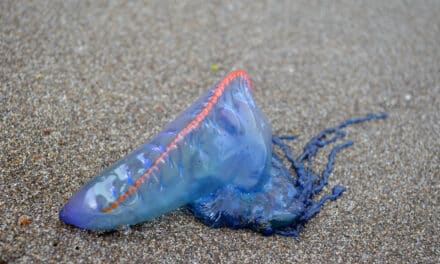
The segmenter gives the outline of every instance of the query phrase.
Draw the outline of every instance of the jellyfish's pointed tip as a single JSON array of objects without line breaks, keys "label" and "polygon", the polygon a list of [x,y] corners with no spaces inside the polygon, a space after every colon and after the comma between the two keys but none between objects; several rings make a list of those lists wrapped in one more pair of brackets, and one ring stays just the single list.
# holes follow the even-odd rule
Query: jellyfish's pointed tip
[{"label": "jellyfish's pointed tip", "polygon": [[59,219],[63,222],[70,225],[84,229],[92,230],[96,228],[92,225],[101,213],[94,205],[93,201],[88,201],[85,196],[86,190],[82,189],[80,191],[73,195],[69,201],[63,206],[59,213]]},{"label": "jellyfish's pointed tip", "polygon": [[65,223],[67,224],[74,225],[72,219],[72,213],[69,213],[69,209],[67,207],[66,209],[67,204],[61,208],[58,215],[60,220]]},{"label": "jellyfish's pointed tip", "polygon": [[114,216],[102,212],[95,198],[90,198],[87,194],[88,188],[82,188],[75,194],[71,198],[61,209],[58,215],[60,220],[66,224],[86,230],[99,231],[115,230],[117,223],[113,220]]},{"label": "jellyfish's pointed tip", "polygon": [[90,214],[87,214],[89,213],[83,211],[84,208],[80,208],[80,204],[76,204],[71,200],[69,200],[62,208],[59,213],[59,219],[66,224],[70,225],[84,229],[90,229],[88,228],[88,224],[90,221]]}]

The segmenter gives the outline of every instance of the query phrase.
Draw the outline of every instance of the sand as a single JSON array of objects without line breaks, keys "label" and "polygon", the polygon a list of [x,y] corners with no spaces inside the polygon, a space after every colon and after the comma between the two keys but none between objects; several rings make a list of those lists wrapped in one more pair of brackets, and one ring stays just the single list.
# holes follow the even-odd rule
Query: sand
[{"label": "sand", "polygon": [[[365,1],[359,4],[348,1],[256,1],[220,3],[189,1],[139,3],[92,1],[0,1],[0,8],[0,226],[0,263],[59,262],[86,263],[96,262],[181,263],[304,263],[337,262],[438,263],[440,259],[440,133],[440,1]],[[79,187],[101,170],[153,136],[167,123],[228,72],[238,68],[247,70],[253,82],[255,99],[272,124],[274,133],[298,132],[302,137],[291,144],[294,153],[299,154],[306,140],[321,130],[347,118],[373,112],[387,111],[389,119],[349,127],[347,137],[356,141],[355,145],[339,154],[329,185],[342,184],[348,189],[339,200],[327,204],[320,213],[307,224],[298,240],[280,236],[265,237],[249,230],[212,229],[202,224],[185,209],[176,210],[147,223],[110,233],[89,232],[65,225],[57,219],[60,208]],[[318,169],[323,169],[328,148],[317,159]]]}]

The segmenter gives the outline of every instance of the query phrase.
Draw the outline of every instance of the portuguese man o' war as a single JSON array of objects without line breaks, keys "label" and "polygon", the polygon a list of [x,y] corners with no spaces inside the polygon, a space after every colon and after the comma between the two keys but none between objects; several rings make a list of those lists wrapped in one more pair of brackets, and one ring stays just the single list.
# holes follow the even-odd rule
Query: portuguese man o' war
[{"label": "portuguese man o' war", "polygon": [[[62,221],[77,227],[90,230],[113,230],[119,227],[143,222],[185,205],[204,223],[212,227],[249,228],[266,235],[275,234],[295,237],[307,221],[317,214],[326,201],[338,198],[345,189],[341,186],[335,186],[330,193],[316,201],[312,198],[322,191],[332,170],[335,155],[340,150],[354,143],[348,140],[335,146],[329,154],[327,168],[319,174],[312,171],[312,159],[319,149],[344,137],[343,128],[352,124],[386,117],[386,113],[374,114],[349,119],[334,127],[324,130],[307,143],[302,154],[294,158],[284,141],[293,140],[296,136],[273,136],[270,124],[253,100],[251,82],[245,71],[237,69],[228,75],[170,123],[159,134],[100,173],[81,188],[60,211],[59,216]],[[284,165],[283,158],[272,149],[277,147],[289,164],[289,168]]]}]

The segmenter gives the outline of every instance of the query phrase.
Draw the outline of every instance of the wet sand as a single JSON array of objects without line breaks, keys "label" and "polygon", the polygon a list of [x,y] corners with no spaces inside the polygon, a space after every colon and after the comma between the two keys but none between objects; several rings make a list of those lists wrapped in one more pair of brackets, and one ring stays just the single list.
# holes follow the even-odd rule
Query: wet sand
[{"label": "wet sand", "polygon": [[[406,3],[399,1],[370,1],[360,4],[344,1],[319,2],[315,1],[274,1],[220,4],[192,1],[172,3],[119,3],[32,1],[1,1],[0,6],[0,165],[0,263],[58,262],[89,263],[93,262],[188,263],[299,263],[341,262],[435,263],[439,261],[440,193],[440,1],[431,1]],[[329,187],[339,183],[348,189],[339,200],[326,204],[321,212],[306,225],[298,240],[280,236],[265,237],[249,230],[213,229],[203,225],[185,209],[176,210],[152,221],[112,233],[88,232],[68,226],[58,220],[58,211],[78,188],[101,170],[153,136],[167,123],[231,70],[239,68],[247,70],[253,82],[255,99],[272,124],[274,133],[298,132],[302,137],[290,145],[297,155],[306,141],[321,130],[347,118],[373,112],[387,111],[390,118],[349,127],[347,137],[356,141],[354,146],[341,152],[336,161],[334,173],[330,176]],[[317,158],[317,169],[324,169],[328,147]]]}]

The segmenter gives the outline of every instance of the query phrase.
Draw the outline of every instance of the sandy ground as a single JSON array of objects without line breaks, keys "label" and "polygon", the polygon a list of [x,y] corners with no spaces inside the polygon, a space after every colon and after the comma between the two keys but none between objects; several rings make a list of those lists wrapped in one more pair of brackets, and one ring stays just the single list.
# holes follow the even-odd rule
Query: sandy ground
[{"label": "sandy ground", "polygon": [[[0,190],[0,263],[49,262],[95,262],[230,263],[342,262],[435,263],[440,261],[440,139],[440,1],[364,1],[361,5],[348,1],[282,1],[211,3],[203,1],[139,3],[126,2],[68,1],[0,1]],[[254,82],[254,97],[271,122],[275,133],[287,133],[293,129],[302,135],[291,147],[298,154],[306,140],[322,129],[350,117],[372,112],[387,111],[390,119],[350,127],[348,136],[357,142],[338,156],[330,185],[341,184],[347,186],[347,192],[337,201],[326,205],[319,215],[307,224],[298,240],[280,236],[265,237],[248,230],[213,229],[203,225],[184,209],[171,212],[155,220],[124,230],[105,234],[83,231],[66,225],[58,220],[58,211],[74,192],[95,174],[145,141],[229,71],[238,68],[246,69]],[[325,160],[324,152],[317,160],[322,170]]]}]

